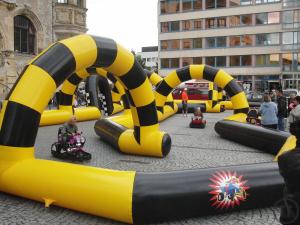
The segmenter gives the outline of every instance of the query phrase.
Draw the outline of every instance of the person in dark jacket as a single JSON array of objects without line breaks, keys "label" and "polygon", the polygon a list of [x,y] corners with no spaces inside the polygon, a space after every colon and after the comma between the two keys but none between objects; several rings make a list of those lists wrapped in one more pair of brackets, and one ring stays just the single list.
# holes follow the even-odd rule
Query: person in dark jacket
[{"label": "person in dark jacket", "polygon": [[285,186],[283,194],[283,198],[280,205],[281,209],[280,216],[280,222],[284,225],[299,225],[300,223],[300,178],[299,180],[300,174],[300,120],[297,120],[290,124],[290,130],[291,134],[295,135],[297,139],[296,145],[295,149],[287,152],[279,156],[278,160],[279,170],[281,175],[284,179],[285,183]]},{"label": "person in dark jacket", "polygon": [[288,114],[287,107],[287,98],[283,96],[283,94],[282,90],[277,90],[276,92],[277,98],[278,118],[278,129],[282,131],[286,130],[285,129],[284,123],[284,119],[287,118],[287,112]]}]

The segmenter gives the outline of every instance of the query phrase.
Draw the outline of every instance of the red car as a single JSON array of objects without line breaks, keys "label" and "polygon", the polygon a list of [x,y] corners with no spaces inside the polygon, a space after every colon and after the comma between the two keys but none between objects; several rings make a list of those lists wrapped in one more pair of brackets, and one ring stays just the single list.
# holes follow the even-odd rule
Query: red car
[{"label": "red car", "polygon": [[187,88],[187,93],[189,101],[190,100],[208,100],[208,87],[209,83],[207,82],[188,82],[183,86],[181,86],[173,90],[175,91],[172,92],[173,98],[173,99],[180,100],[181,100],[181,93],[184,88]]}]

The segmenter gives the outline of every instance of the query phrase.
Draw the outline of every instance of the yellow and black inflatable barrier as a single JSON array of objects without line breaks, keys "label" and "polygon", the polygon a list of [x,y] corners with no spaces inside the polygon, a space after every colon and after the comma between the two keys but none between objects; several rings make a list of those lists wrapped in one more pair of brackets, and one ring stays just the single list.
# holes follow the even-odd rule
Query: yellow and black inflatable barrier
[{"label": "yellow and black inflatable barrier", "polygon": [[[172,94],[171,92],[167,97],[165,104],[163,107],[163,109],[158,106],[157,105],[157,109],[158,117],[159,121],[162,121],[171,116],[175,114],[178,110],[178,105],[174,103],[174,102]],[[148,70],[145,70],[146,73],[151,83],[155,88],[156,89],[159,84],[163,81],[163,78],[156,73]]]},{"label": "yellow and black inflatable barrier", "polygon": [[227,100],[223,100],[223,97],[226,97],[224,96],[223,95],[223,89],[219,87],[218,88],[218,101],[221,106],[224,106],[222,107],[226,110],[231,110],[233,109],[232,104],[232,102]]},{"label": "yellow and black inflatable barrier", "polygon": [[[221,70],[220,72],[212,67],[205,66],[205,69],[194,69],[199,67],[199,65],[191,65],[175,71],[169,74],[157,88],[156,91],[156,98],[157,106],[159,107],[164,104],[166,100],[166,96],[169,95],[174,88],[181,83],[193,79],[205,79],[214,83],[222,88],[228,89],[228,92],[234,102],[233,108],[238,111],[244,112],[248,111],[248,103],[246,99],[244,99],[245,95],[241,87],[235,82],[230,75],[231,79],[223,80],[219,80],[217,73],[226,73]],[[216,88],[214,84],[210,82],[209,87],[210,92],[209,99],[205,105],[204,112],[218,112],[222,111],[222,107],[218,102],[218,93]],[[238,91],[238,96],[233,96],[236,91]],[[228,82],[232,82],[225,85],[224,86],[224,82]],[[198,105],[201,102],[197,102]],[[243,109],[240,108],[242,105]],[[200,70],[202,72],[197,72]]]},{"label": "yellow and black inflatable barrier", "polygon": [[62,87],[59,94],[59,103],[58,110],[47,110],[43,111],[40,122],[40,126],[59,124],[61,124],[69,120],[73,113],[76,117],[77,121],[82,121],[99,119],[101,117],[101,113],[98,108],[94,107],[73,108],[74,95],[77,85],[84,79],[90,75],[86,69],[82,69],[82,70],[72,74],[63,82]]},{"label": "yellow and black inflatable barrier", "polygon": [[113,115],[120,112],[124,110],[130,109],[128,97],[127,96],[124,88],[121,83],[117,79],[114,75],[108,72],[101,68],[94,68],[94,73],[95,73],[111,81],[113,84],[114,85],[112,90],[111,91],[112,98],[113,110],[111,114],[108,115]]},{"label": "yellow and black inflatable barrier", "polygon": [[[239,208],[254,208],[273,204],[283,184],[274,164],[266,164],[183,171],[163,173],[152,173],[148,174],[131,171],[117,171],[38,159],[34,159],[34,145],[42,113],[56,89],[60,85],[75,72],[91,67],[102,67],[109,72],[115,75],[125,88],[134,104],[131,108],[134,126],[135,130],[127,129],[116,123],[110,123],[106,134],[114,133],[115,143],[125,152],[153,155],[165,155],[169,152],[171,145],[171,138],[159,129],[157,114],[150,82],[142,68],[135,60],[133,54],[111,39],[86,35],[80,35],[55,43],[36,57],[27,65],[4,103],[0,119],[0,191],[43,202],[47,208],[52,204],[112,219],[123,222],[140,224],[144,223],[217,213],[222,211],[213,209],[209,204],[210,197],[208,181],[211,175],[220,171],[228,171],[233,170],[251,180],[251,199]],[[236,114],[227,119],[244,121],[248,104],[244,95],[236,85],[232,77],[223,71],[202,65],[193,65],[173,72],[180,80],[175,82],[167,80],[161,81],[160,85],[167,85],[171,88],[182,80],[192,77],[204,78],[215,82],[231,94],[233,104]],[[273,181],[261,188],[261,177]],[[166,100],[167,96],[160,98],[161,103]]]}]

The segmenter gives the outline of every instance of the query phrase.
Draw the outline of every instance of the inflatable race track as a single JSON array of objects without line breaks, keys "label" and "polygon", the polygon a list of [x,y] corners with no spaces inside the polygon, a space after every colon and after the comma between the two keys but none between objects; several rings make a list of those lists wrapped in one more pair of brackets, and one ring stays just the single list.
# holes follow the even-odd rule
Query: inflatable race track
[{"label": "inflatable race track", "polygon": [[[57,88],[63,83],[61,91],[65,96],[61,101],[61,107],[69,107],[75,87],[79,80],[90,75],[88,70],[102,69],[111,74],[123,87],[128,97],[130,105],[130,114],[125,112],[116,119],[105,119],[97,121],[95,125],[96,134],[104,135],[111,145],[125,153],[161,157],[167,156],[171,149],[171,137],[159,128],[159,117],[164,118],[172,108],[167,103],[171,91],[182,82],[192,79],[205,79],[215,83],[231,97],[234,114],[218,124],[217,130],[223,137],[229,124],[241,124],[245,122],[249,106],[244,92],[231,76],[224,71],[203,65],[191,65],[175,71],[157,83],[154,93],[147,74],[136,60],[133,54],[111,39],[86,35],[79,35],[59,42],[52,45],[28,63],[3,104],[0,120],[0,191],[45,203],[45,206],[55,205],[127,223],[140,224],[196,216],[208,215],[236,210],[270,206],[280,198],[283,187],[283,183],[275,163],[270,163],[159,173],[143,173],[132,171],[118,171],[39,159],[34,158],[34,146],[42,114],[50,99]],[[279,142],[284,145],[284,139]]]}]

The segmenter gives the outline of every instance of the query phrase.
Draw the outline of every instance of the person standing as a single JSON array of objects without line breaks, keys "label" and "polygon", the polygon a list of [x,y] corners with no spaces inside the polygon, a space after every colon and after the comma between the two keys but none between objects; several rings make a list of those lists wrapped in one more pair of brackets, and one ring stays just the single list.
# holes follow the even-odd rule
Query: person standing
[{"label": "person standing", "polygon": [[291,93],[289,97],[288,106],[288,112],[289,112],[297,106],[294,104],[296,96],[296,94],[295,93]]},{"label": "person standing", "polygon": [[284,123],[284,119],[287,118],[287,112],[288,114],[287,107],[287,101],[286,97],[283,96],[283,94],[282,90],[277,90],[276,93],[277,99],[278,117],[278,128],[280,131],[284,131],[285,129]]},{"label": "person standing", "polygon": [[184,114],[187,118],[188,108],[187,103],[188,101],[187,88],[184,88],[181,94],[182,100],[182,113],[184,117]]},{"label": "person standing", "polygon": [[293,101],[294,107],[290,112],[288,119],[289,124],[291,124],[295,122],[296,121],[300,120],[300,96],[296,96]]},{"label": "person standing", "polygon": [[271,99],[270,95],[266,94],[264,97],[264,102],[262,103],[260,108],[259,111],[261,114],[261,123],[263,127],[268,128],[277,129],[278,120],[277,115],[278,111],[277,106],[274,102],[271,101]]}]

